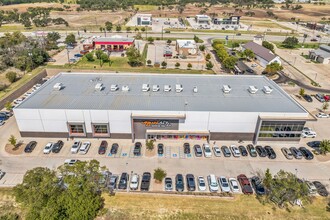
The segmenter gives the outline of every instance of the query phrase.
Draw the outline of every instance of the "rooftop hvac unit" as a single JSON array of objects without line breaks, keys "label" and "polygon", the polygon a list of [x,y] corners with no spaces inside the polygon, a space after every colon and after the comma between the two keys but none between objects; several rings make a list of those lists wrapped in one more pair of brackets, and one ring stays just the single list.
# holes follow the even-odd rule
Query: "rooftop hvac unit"
[{"label": "rooftop hvac unit", "polygon": [[111,91],[117,91],[119,88],[117,84],[112,84],[110,88]]},{"label": "rooftop hvac unit", "polygon": [[193,88],[193,92],[196,93],[198,92],[198,90],[197,86],[194,86]]},{"label": "rooftop hvac unit", "polygon": [[158,92],[160,89],[159,85],[153,85],[153,92]]},{"label": "rooftop hvac unit", "polygon": [[144,92],[148,92],[150,89],[149,84],[143,84],[142,87],[142,91]]},{"label": "rooftop hvac unit", "polygon": [[183,86],[180,84],[176,84],[176,92],[179,93],[183,91]]},{"label": "rooftop hvac unit", "polygon": [[257,87],[253,86],[249,86],[249,89],[248,89],[251,94],[253,94],[257,93],[258,90]]},{"label": "rooftop hvac unit", "polygon": [[122,91],[128,92],[129,91],[129,87],[126,85],[124,86],[122,86]]},{"label": "rooftop hvac unit", "polygon": [[53,87],[54,90],[59,91],[64,88],[64,85],[61,83],[56,83]]},{"label": "rooftop hvac unit", "polygon": [[104,88],[102,83],[97,83],[95,86],[95,90],[98,91],[102,91]]},{"label": "rooftop hvac unit", "polygon": [[228,92],[229,94],[231,90],[232,90],[230,86],[228,85],[223,85],[223,89],[222,89],[224,93],[228,94]]},{"label": "rooftop hvac unit", "polygon": [[268,94],[272,93],[273,89],[272,88],[268,86],[264,86],[263,89],[264,93]]},{"label": "rooftop hvac unit", "polygon": [[166,92],[170,92],[171,90],[171,86],[169,85],[164,85],[164,91]]}]

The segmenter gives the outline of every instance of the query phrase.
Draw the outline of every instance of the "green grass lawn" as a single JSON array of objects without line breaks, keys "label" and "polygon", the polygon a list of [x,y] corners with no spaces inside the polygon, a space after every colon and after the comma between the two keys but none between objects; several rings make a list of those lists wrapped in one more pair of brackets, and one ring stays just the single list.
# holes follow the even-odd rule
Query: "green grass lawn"
[{"label": "green grass lawn", "polygon": [[[247,42],[249,42],[249,40],[228,40],[227,45],[225,45],[229,48],[232,48],[233,43],[236,43],[243,44]],[[225,40],[223,39],[214,39],[213,42],[219,42],[225,44]]]},{"label": "green grass lawn", "polygon": [[145,11],[158,10],[158,7],[160,6],[152,5],[134,5],[135,10],[137,8],[139,8],[139,11]]},{"label": "green grass lawn", "polygon": [[[315,49],[319,48],[319,43],[303,43],[305,44],[300,43],[293,48],[292,49],[308,48]],[[276,46],[281,49],[288,49],[290,48],[285,48],[281,42],[275,42]]]},{"label": "green grass lawn", "polygon": [[262,27],[269,28],[269,29],[274,28],[286,30],[292,30],[292,29],[277,23],[271,21],[265,20],[257,21],[245,20],[241,20],[242,23],[248,25],[250,25],[258,27]]}]

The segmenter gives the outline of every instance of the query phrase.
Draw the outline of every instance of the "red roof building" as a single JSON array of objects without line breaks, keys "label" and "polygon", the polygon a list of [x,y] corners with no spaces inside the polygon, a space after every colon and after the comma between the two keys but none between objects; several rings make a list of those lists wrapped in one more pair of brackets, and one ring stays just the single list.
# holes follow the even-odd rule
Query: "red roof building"
[{"label": "red roof building", "polygon": [[134,43],[135,39],[133,38],[127,38],[119,36],[114,36],[112,37],[103,37],[94,39],[93,44],[95,49],[105,49],[109,51],[123,51],[132,46],[134,46]]}]

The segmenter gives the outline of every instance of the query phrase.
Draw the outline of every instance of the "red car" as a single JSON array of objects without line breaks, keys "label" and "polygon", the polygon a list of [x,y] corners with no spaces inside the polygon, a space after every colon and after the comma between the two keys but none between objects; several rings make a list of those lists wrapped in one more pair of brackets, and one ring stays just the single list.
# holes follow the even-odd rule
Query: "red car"
[{"label": "red car", "polygon": [[243,174],[239,174],[241,175],[237,176],[237,179],[241,186],[242,192],[245,194],[253,194],[253,190],[251,186],[250,182],[247,177]]},{"label": "red car", "polygon": [[324,99],[327,103],[328,102],[330,101],[330,96],[328,95],[324,95]]}]

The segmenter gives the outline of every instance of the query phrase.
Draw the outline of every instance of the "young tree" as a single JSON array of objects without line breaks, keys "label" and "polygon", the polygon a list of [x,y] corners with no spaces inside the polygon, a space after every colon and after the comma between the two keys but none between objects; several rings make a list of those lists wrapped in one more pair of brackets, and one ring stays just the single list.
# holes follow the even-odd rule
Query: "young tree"
[{"label": "young tree", "polygon": [[130,32],[131,31],[131,27],[126,27],[126,32]]},{"label": "young tree", "polygon": [[142,58],[140,53],[137,48],[133,47],[131,47],[126,50],[126,53],[128,60],[129,65],[133,66],[131,67],[141,66],[143,63],[143,58]]},{"label": "young tree", "polygon": [[233,56],[229,56],[223,60],[223,66],[228,69],[231,70],[233,70],[235,65],[237,61],[237,58]]},{"label": "young tree", "polygon": [[206,63],[206,67],[208,70],[212,69],[214,65],[213,64],[213,63],[209,61],[209,62]]},{"label": "young tree", "polygon": [[192,64],[190,63],[187,64],[187,69],[191,70],[190,69],[192,68]]},{"label": "young tree", "polygon": [[17,79],[17,73],[13,71],[10,71],[6,73],[6,78],[7,78],[9,82],[14,83]]},{"label": "young tree", "polygon": [[305,89],[304,88],[300,88],[299,93],[299,94],[302,98],[305,94]]},{"label": "young tree", "polygon": [[199,48],[200,51],[204,51],[206,47],[204,46],[206,45],[200,45]]},{"label": "young tree", "polygon": [[329,103],[328,102],[324,102],[322,105],[322,110],[325,111],[329,108]]},{"label": "young tree", "polygon": [[12,110],[13,107],[11,102],[9,101],[5,103],[5,109],[8,111]]},{"label": "young tree", "polygon": [[206,61],[209,61],[211,58],[211,56],[209,52],[208,55],[207,53],[205,57]]},{"label": "young tree", "polygon": [[111,32],[113,28],[113,26],[112,22],[109,22],[109,21],[105,23],[105,27],[107,31]]},{"label": "young tree", "polygon": [[72,44],[76,43],[75,35],[73,33],[69,33],[71,34],[68,34],[65,40],[65,43],[68,44]]},{"label": "young tree", "polygon": [[147,40],[149,43],[150,44],[152,44],[154,42],[154,38],[152,37],[148,37]]},{"label": "young tree", "polygon": [[263,41],[262,44],[262,46],[270,50],[274,53],[274,45],[270,43],[267,41]]},{"label": "young tree", "polygon": [[90,53],[85,54],[85,56],[87,60],[87,61],[91,62],[95,60],[94,59],[93,53],[89,52]]},{"label": "young tree", "polygon": [[233,42],[232,44],[232,48],[236,48],[240,46],[238,42]]},{"label": "young tree", "polygon": [[118,25],[116,27],[116,31],[119,32],[120,32],[122,28],[120,27],[122,26]]},{"label": "young tree", "polygon": [[264,179],[263,178],[263,183],[266,188],[266,189],[270,189],[272,185],[273,181],[273,178],[271,173],[270,172],[269,168],[267,168],[265,172]]},{"label": "young tree", "polygon": [[172,42],[172,40],[168,39],[167,42],[167,44],[171,44]]},{"label": "young tree", "polygon": [[144,28],[143,26],[141,29],[142,32],[145,32],[146,30],[145,26]]},{"label": "young tree", "polygon": [[164,70],[167,66],[167,64],[164,60],[161,64],[162,68],[164,68]]},{"label": "young tree", "polygon": [[146,149],[150,151],[152,151],[154,148],[154,140],[153,140],[149,139],[151,140],[146,140]]},{"label": "young tree", "polygon": [[325,155],[326,153],[330,152],[330,140],[322,140],[320,144],[320,153]]},{"label": "young tree", "polygon": [[298,44],[299,42],[297,38],[293,36],[294,37],[287,37],[282,43],[285,48],[295,48]]},{"label": "young tree", "polygon": [[139,28],[137,27],[133,30],[136,32],[140,31],[139,30]]},{"label": "young tree", "polygon": [[277,72],[282,70],[283,68],[279,63],[275,62],[272,63],[267,65],[265,69],[265,73],[266,72],[270,74],[274,74],[277,73]]},{"label": "young tree", "polygon": [[147,60],[147,65],[150,66],[152,62],[151,60]]},{"label": "young tree", "polygon": [[97,59],[101,59],[101,55],[105,53],[101,50],[97,50],[96,49],[95,54],[97,58]]},{"label": "young tree", "polygon": [[180,63],[178,62],[175,64],[175,68],[178,69],[180,67]]},{"label": "young tree", "polygon": [[158,168],[154,170],[154,179],[159,182],[162,182],[164,178],[165,178],[167,174],[166,171],[160,168]]},{"label": "young tree", "polygon": [[255,55],[253,51],[249,49],[245,49],[247,50],[243,50],[245,51],[243,52],[247,58],[252,59],[256,58],[255,57]]},{"label": "young tree", "polygon": [[15,147],[17,143],[17,140],[15,136],[13,135],[12,134],[8,140],[9,143]]},{"label": "young tree", "polygon": [[102,53],[104,54],[101,54],[100,58],[102,61],[104,63],[109,61],[109,57],[106,53]]}]

